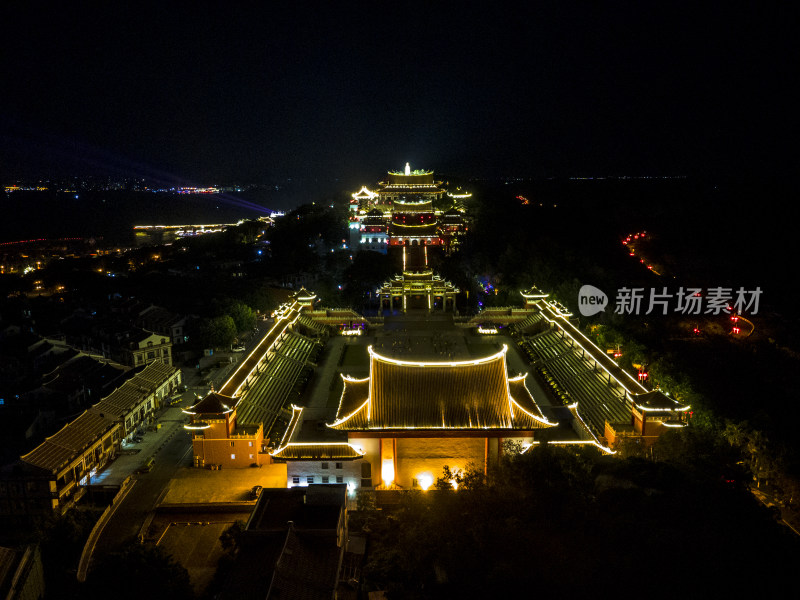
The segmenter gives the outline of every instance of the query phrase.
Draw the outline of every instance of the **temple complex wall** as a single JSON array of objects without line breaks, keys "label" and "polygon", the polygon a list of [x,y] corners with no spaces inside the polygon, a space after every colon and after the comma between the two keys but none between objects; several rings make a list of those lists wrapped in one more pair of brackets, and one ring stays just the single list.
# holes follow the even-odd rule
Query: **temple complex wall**
[{"label": "temple complex wall", "polygon": [[232,439],[228,438],[220,439],[211,439],[195,436],[192,441],[196,466],[219,465],[223,468],[246,468],[253,464],[269,463],[269,458],[267,454],[259,455],[262,443],[261,437],[256,437]]},{"label": "temple complex wall", "polygon": [[447,465],[452,469],[465,469],[470,462],[482,471],[485,463],[486,453],[486,438],[396,438],[396,473],[395,480],[398,485],[408,489],[412,488],[413,479],[419,480],[421,475],[431,477],[434,482],[442,475],[443,466]]}]

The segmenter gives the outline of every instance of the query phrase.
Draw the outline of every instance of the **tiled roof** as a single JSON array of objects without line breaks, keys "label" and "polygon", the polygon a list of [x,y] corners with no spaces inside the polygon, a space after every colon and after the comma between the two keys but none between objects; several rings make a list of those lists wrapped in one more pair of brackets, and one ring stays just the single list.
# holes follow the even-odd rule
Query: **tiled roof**
[{"label": "tiled roof", "polygon": [[114,428],[114,419],[124,416],[172,375],[177,370],[158,361],[147,366],[142,372],[136,375],[99,402],[27,454],[20,458],[25,462],[54,472],[73,460],[96,441]]},{"label": "tiled roof", "polygon": [[160,361],[156,360],[145,367],[141,372],[136,375],[133,379],[145,386],[148,382],[153,389],[164,383],[177,369]]},{"label": "tiled roof", "polygon": [[141,388],[131,381],[126,381],[121,387],[114,390],[111,394],[104,398],[97,404],[92,407],[92,411],[99,414],[113,415],[116,417],[121,417],[125,415],[133,409],[143,400],[149,395],[149,391]]},{"label": "tiled roof", "polygon": [[369,394],[370,378],[362,379],[354,379],[343,377],[344,381],[344,386],[337,414],[337,419],[355,412],[364,405],[367,400]]},{"label": "tiled roof", "polygon": [[267,594],[267,598],[288,598],[300,600],[325,600],[335,597],[335,588],[342,551],[337,545],[335,536],[308,535],[290,527],[283,550],[276,564],[273,578]]},{"label": "tiled roof", "polygon": [[534,400],[530,392],[525,384],[525,376],[509,378],[509,392],[512,399],[512,410],[515,420],[522,423],[527,419],[531,424],[531,428],[538,428],[542,427],[541,422],[547,420]]},{"label": "tiled roof", "polygon": [[86,449],[92,445],[113,427],[113,420],[107,417],[103,417],[93,412],[86,411],[76,419],[66,425],[59,431],[27,454],[21,457],[23,461],[50,471],[55,472],[75,458]]},{"label": "tiled roof", "polygon": [[510,390],[505,361],[507,346],[493,356],[471,361],[426,363],[394,360],[377,354],[370,348],[370,375],[368,387],[362,382],[345,379],[345,388],[335,422],[331,424],[332,428],[344,430],[405,429],[502,429],[525,430],[553,426],[541,414],[530,395],[514,382],[514,396]]},{"label": "tiled roof", "polygon": [[204,398],[188,409],[185,412],[197,415],[212,414],[223,414],[231,411],[239,402],[239,397],[232,397],[211,391]]},{"label": "tiled roof", "polygon": [[290,443],[272,454],[273,459],[294,460],[352,460],[361,458],[365,455],[347,442],[340,442],[338,443]]},{"label": "tiled roof", "polygon": [[687,406],[667,396],[662,392],[658,390],[654,390],[646,393],[638,394],[633,395],[634,404],[639,408],[649,411],[661,411],[668,412],[689,410]]},{"label": "tiled roof", "polygon": [[164,384],[176,371],[176,367],[171,367],[159,361],[155,361],[146,366],[143,370],[92,407],[92,413],[112,415],[118,418],[123,417],[153,393],[159,386]]}]

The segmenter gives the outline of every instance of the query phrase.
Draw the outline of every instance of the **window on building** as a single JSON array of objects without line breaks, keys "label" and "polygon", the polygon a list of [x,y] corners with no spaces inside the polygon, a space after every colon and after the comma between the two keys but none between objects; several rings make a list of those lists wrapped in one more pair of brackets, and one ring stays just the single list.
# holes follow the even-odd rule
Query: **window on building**
[{"label": "window on building", "polygon": [[248,441],[248,446],[251,447],[253,446],[253,442],[251,440],[249,443]]},{"label": "window on building", "polygon": [[231,441],[230,444],[231,447],[234,447],[235,443],[236,442]]},{"label": "window on building", "polygon": [[236,456],[235,454],[231,454],[231,460],[235,460]]},{"label": "window on building", "polygon": [[329,476],[323,476],[322,479],[322,483],[325,484],[329,483]]},{"label": "window on building", "polygon": [[253,454],[249,454],[249,459],[251,459],[251,461],[254,457],[254,455]]},{"label": "window on building", "polygon": [[314,476],[307,476],[307,483],[311,484],[314,483]]},{"label": "window on building", "polygon": [[341,469],[343,468],[343,464],[341,462],[337,462],[335,465],[336,470],[337,469]]},{"label": "window on building", "polygon": [[299,476],[295,476],[291,478],[293,479],[292,480],[293,484],[299,484],[300,482],[300,478]]},{"label": "window on building", "polygon": [[341,476],[337,476],[336,479],[336,483],[343,483],[343,477]]},{"label": "window on building", "polygon": [[322,462],[321,464],[321,468],[324,469],[328,469],[329,467],[329,463],[327,462]]}]

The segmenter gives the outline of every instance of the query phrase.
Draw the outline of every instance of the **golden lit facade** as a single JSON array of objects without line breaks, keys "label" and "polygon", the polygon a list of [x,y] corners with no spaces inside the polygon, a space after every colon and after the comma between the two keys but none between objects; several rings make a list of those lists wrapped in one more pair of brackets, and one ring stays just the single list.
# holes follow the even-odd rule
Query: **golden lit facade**
[{"label": "golden lit facade", "polygon": [[396,360],[379,354],[370,347],[370,376],[364,379],[346,377],[336,417],[328,427],[348,433],[348,444],[363,454],[375,486],[380,489],[427,489],[441,474],[444,466],[463,471],[469,465],[485,470],[499,458],[504,439],[532,445],[535,431],[557,426],[545,418],[525,384],[525,376],[509,378],[506,363],[507,346],[499,352],[486,358],[466,361],[426,362]]},{"label": "golden lit facade", "polygon": [[420,309],[450,311],[456,311],[456,297],[460,290],[450,282],[433,273],[430,268],[419,272],[405,271],[401,274],[386,282],[376,291],[381,303],[381,309],[396,310]]},{"label": "golden lit facade", "polygon": [[365,187],[351,195],[349,220],[352,246],[362,249],[385,252],[386,245],[399,246],[407,245],[438,246],[443,243],[439,234],[437,216],[433,205],[434,201],[443,198],[446,192],[442,187],[442,182],[434,180],[433,171],[413,170],[407,162],[404,171],[389,171],[385,181],[380,182],[375,192]]},{"label": "golden lit facade", "polygon": [[269,462],[267,455],[261,454],[263,443],[263,426],[236,427],[236,411],[239,399],[211,392],[199,402],[184,411],[190,418],[190,422],[184,427],[191,434],[195,466],[217,468],[242,468]]}]

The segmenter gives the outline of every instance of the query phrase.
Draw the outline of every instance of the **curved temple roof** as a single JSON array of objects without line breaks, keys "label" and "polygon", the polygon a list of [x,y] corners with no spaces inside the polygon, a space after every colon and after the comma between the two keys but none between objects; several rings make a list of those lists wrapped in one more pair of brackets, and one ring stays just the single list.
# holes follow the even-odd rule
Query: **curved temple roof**
[{"label": "curved temple roof", "polygon": [[529,430],[554,426],[542,414],[524,384],[524,377],[508,379],[505,359],[507,346],[497,353],[488,357],[469,361],[425,362],[396,360],[376,353],[370,345],[370,378],[360,380],[344,377],[344,387],[336,419],[329,427],[349,431],[366,430],[449,429],[473,430],[492,429]]},{"label": "curved temple roof", "polygon": [[213,414],[217,415],[230,413],[236,406],[241,398],[223,395],[217,392],[211,391],[202,399],[190,407],[182,411],[187,414],[200,415],[209,415]]}]

